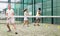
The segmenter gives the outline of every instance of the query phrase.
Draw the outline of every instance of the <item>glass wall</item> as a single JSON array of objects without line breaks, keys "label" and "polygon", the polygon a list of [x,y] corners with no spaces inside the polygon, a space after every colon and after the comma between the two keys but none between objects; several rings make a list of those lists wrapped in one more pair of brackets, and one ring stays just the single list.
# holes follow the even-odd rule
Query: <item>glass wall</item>
[{"label": "glass wall", "polygon": [[0,16],[5,16],[5,12],[8,4],[8,2],[7,4],[8,0],[0,0]]},{"label": "glass wall", "polygon": [[[23,10],[27,8],[29,13],[32,15],[32,10],[33,12],[32,8],[33,4],[32,5],[33,1],[34,0],[20,0],[16,2],[16,0],[15,1],[15,15],[18,16],[23,16],[24,14]],[[21,19],[19,20],[23,20],[23,18],[19,18],[18,20]],[[32,23],[32,19],[30,18],[29,19]]]},{"label": "glass wall", "polygon": [[[60,0],[53,0],[53,15],[56,16],[60,16]],[[54,18],[54,24],[59,24],[60,22],[60,18]]]},{"label": "glass wall", "polygon": [[[43,14],[42,12],[43,16],[52,16],[52,15],[51,8],[52,10],[51,6],[52,8],[51,3],[52,5],[51,0],[43,0]],[[51,23],[51,18],[43,18],[43,22],[46,23]]]}]

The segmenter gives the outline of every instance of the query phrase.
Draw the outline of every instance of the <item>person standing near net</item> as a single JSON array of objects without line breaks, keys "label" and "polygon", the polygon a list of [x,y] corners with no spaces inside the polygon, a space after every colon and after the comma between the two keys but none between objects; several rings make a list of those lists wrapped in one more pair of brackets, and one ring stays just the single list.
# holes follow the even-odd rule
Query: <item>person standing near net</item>
[{"label": "person standing near net", "polygon": [[38,8],[36,15],[36,18],[34,26],[41,26],[39,25],[40,19],[38,16],[40,16],[41,12],[41,8]]},{"label": "person standing near net", "polygon": [[28,26],[29,22],[27,15],[28,17],[29,15],[28,10],[26,8],[24,11],[24,26]]},{"label": "person standing near net", "polygon": [[[6,12],[6,14],[7,24],[8,32],[12,31],[11,30],[9,25],[12,24],[14,28],[15,32],[16,30],[16,28],[14,16],[14,11],[15,10],[11,9],[11,4],[8,4],[8,8]],[[17,32],[14,33],[17,34]]]}]

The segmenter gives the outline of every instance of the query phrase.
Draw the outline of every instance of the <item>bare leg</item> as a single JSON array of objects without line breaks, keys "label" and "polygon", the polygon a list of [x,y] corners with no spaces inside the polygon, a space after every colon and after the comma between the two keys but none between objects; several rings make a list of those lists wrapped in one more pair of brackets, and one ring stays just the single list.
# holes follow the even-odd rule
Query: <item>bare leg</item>
[{"label": "bare leg", "polygon": [[17,25],[13,24],[14,29],[16,30],[16,26]]},{"label": "bare leg", "polygon": [[12,31],[11,30],[8,22],[7,24],[7,28],[9,29],[8,32]]},{"label": "bare leg", "polygon": [[24,20],[24,25],[22,26],[27,26],[27,28],[29,23],[28,20]]},{"label": "bare leg", "polygon": [[37,20],[35,20],[34,26],[36,26],[37,22]]},{"label": "bare leg", "polygon": [[39,23],[39,21],[36,21],[34,25],[35,26],[40,26]]},{"label": "bare leg", "polygon": [[37,26],[41,26],[39,24],[40,20],[39,18]]},{"label": "bare leg", "polygon": [[26,24],[28,28],[29,26],[29,21],[27,19]]},{"label": "bare leg", "polygon": [[15,34],[18,34],[17,31],[15,23],[13,23],[14,30],[16,31]]},{"label": "bare leg", "polygon": [[25,26],[26,22],[24,19],[24,25],[22,26]]}]

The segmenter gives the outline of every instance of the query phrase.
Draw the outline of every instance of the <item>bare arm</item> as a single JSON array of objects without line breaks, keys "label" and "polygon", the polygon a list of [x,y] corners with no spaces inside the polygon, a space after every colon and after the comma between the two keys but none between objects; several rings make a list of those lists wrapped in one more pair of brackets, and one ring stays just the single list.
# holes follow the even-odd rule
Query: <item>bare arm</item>
[{"label": "bare arm", "polygon": [[39,11],[38,14],[41,14]]},{"label": "bare arm", "polygon": [[38,14],[41,15],[41,11],[39,9]]}]

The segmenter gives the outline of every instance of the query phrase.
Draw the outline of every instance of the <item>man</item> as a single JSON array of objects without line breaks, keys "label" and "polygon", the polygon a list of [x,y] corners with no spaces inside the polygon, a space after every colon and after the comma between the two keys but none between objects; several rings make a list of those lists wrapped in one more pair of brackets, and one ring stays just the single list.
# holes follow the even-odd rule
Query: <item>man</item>
[{"label": "man", "polygon": [[38,8],[36,15],[36,20],[34,26],[41,26],[39,24],[40,20],[41,19],[37,17],[41,15],[41,8]]},{"label": "man", "polygon": [[[14,28],[15,32],[16,31],[15,21],[14,16],[14,11],[15,10],[11,9],[11,5],[9,4],[8,3],[8,8],[6,12],[7,20],[7,24],[8,32],[12,31],[11,30],[9,24],[12,24]],[[17,33],[17,32],[14,33],[18,34]]]}]

